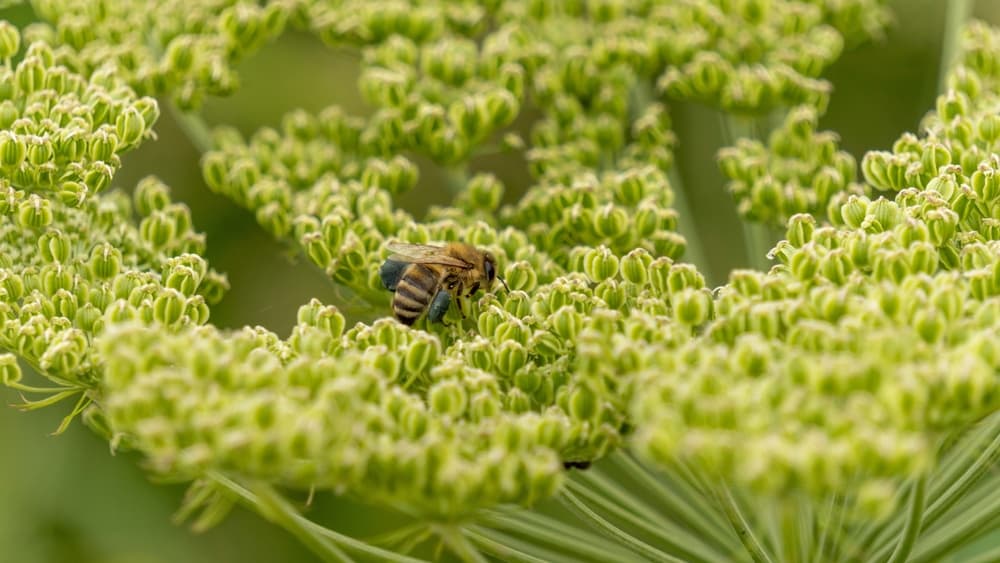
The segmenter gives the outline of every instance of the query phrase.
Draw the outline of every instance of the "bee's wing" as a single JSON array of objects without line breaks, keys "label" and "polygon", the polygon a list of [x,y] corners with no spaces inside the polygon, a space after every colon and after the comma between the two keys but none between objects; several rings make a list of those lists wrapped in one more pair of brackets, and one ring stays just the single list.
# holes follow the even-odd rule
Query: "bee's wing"
[{"label": "bee's wing", "polygon": [[432,264],[448,266],[464,269],[472,269],[473,265],[461,259],[444,254],[444,247],[429,245],[415,244],[396,242],[389,242],[386,246],[393,253],[386,260],[405,263]]}]

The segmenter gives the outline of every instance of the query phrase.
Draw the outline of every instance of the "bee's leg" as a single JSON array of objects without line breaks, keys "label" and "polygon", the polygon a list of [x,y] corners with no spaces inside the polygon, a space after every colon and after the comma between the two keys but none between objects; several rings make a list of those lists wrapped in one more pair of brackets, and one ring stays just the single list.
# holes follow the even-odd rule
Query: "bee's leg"
[{"label": "bee's leg", "polygon": [[467,318],[464,309],[464,299],[460,296],[456,298],[456,300],[457,304],[460,315],[463,320]]},{"label": "bee's leg", "polygon": [[478,282],[473,283],[469,289],[469,291],[464,295],[467,297],[471,297],[479,290],[480,286],[480,282],[476,281]]},{"label": "bee's leg", "polygon": [[450,305],[451,297],[447,291],[440,289],[434,297],[428,309],[428,320],[432,322],[443,322],[443,319]]}]

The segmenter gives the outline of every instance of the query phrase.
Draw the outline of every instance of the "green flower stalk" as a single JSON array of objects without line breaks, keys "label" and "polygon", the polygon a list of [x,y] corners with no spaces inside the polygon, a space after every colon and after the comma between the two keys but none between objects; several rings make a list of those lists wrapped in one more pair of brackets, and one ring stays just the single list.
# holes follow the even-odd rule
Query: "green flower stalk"
[{"label": "green flower stalk", "polygon": [[[155,477],[192,486],[178,516],[206,530],[240,503],[287,530],[325,560],[456,558],[465,561],[936,561],[997,528],[1000,300],[1000,30],[971,22],[943,91],[918,130],[856,162],[819,123],[832,91],[822,74],[844,49],[880,35],[889,18],[880,1],[466,2],[215,1],[87,2],[32,1],[41,22],[22,30],[0,23],[0,296],[0,382],[26,395],[25,410],[75,399],[59,431],[78,416],[117,449],[138,451]],[[287,337],[263,327],[224,330],[210,323],[210,308],[223,298],[229,282],[209,266],[189,209],[156,177],[145,177],[128,195],[111,188],[123,154],[154,137],[160,107],[152,96],[165,97],[200,151],[204,184],[248,212],[266,232],[325,273],[353,299],[307,300]],[[359,55],[358,89],[372,111],[362,118],[333,105],[317,112],[289,110],[279,124],[244,135],[228,126],[210,130],[192,109],[237,87],[236,65],[289,27],[314,33],[324,43]],[[678,142],[667,101],[698,101],[724,111],[730,137],[718,160],[739,215],[752,229],[781,228],[781,241],[750,241],[765,268],[732,270],[722,287],[710,287],[694,233],[679,221],[689,211],[675,161]],[[394,320],[381,270],[393,243],[437,245],[460,241],[493,254],[502,283],[454,296],[440,323],[423,314],[411,327]],[[343,497],[407,517],[411,524],[364,542],[309,519],[288,499],[316,494]],[[428,165],[447,167],[452,201],[420,217],[403,207],[405,195],[429,189],[421,178]],[[528,186],[481,169],[478,158],[499,149],[524,159]],[[441,273],[430,293],[456,291]]]}]

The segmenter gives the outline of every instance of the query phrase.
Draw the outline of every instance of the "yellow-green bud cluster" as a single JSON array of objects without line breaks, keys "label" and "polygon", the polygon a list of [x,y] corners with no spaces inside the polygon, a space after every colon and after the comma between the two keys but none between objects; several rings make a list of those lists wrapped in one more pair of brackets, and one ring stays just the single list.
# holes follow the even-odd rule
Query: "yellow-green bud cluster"
[{"label": "yellow-green bud cluster", "polygon": [[651,11],[651,20],[663,28],[663,35],[673,38],[671,66],[659,77],[658,87],[672,98],[699,101],[719,107],[727,112],[761,114],[777,108],[803,104],[825,109],[830,93],[829,83],[819,78],[824,69],[839,57],[847,34],[852,44],[879,33],[886,23],[886,11],[879,1],[830,2],[783,0],[707,1],[685,0],[668,3]]},{"label": "yellow-green bud cluster", "polygon": [[[417,170],[413,163],[401,155],[388,158],[366,156],[368,132],[379,125],[364,125],[332,108],[314,116],[298,111],[286,116],[281,132],[268,128],[259,130],[246,143],[234,135],[218,135],[221,147],[203,158],[203,173],[209,187],[253,211],[261,225],[278,238],[293,240],[313,263],[324,270],[336,281],[352,288],[365,298],[384,307],[390,296],[376,273],[388,254],[386,243],[392,240],[426,244],[459,241],[493,252],[502,268],[501,275],[511,278],[512,287],[528,290],[563,273],[564,269],[533,247],[523,232],[510,228],[499,228],[484,221],[482,215],[451,214],[440,219],[418,224],[411,215],[393,205],[393,197],[415,186]],[[470,183],[466,198],[485,198],[484,206],[496,205],[501,187],[494,178],[476,177]]]},{"label": "yellow-green bud cluster", "polygon": [[[107,69],[87,75],[77,72],[76,61],[65,51],[40,42],[32,42],[17,65],[11,64],[9,55],[0,66],[0,165],[1,209],[7,214],[13,208],[21,226],[27,229],[42,229],[51,222],[50,200],[72,206],[81,205],[89,196],[106,188],[121,164],[120,155],[136,147],[152,134],[152,128],[160,113],[156,101],[149,97],[138,98],[115,73]],[[16,29],[9,27],[11,54],[16,53],[19,42]]]},{"label": "yellow-green bud cluster", "polygon": [[848,494],[862,511],[882,512],[906,478],[926,473],[935,464],[941,437],[960,432],[1000,407],[1000,356],[996,352],[996,335],[1000,327],[1000,234],[995,217],[1000,216],[1000,194],[995,180],[1000,173],[992,127],[1000,94],[1000,32],[975,24],[967,31],[964,56],[949,78],[950,90],[938,99],[937,111],[925,118],[924,136],[904,135],[889,152],[869,153],[862,168],[872,188],[893,191],[893,200],[841,192],[826,205],[830,224],[820,224],[814,214],[795,214],[788,219],[786,237],[772,251],[779,264],[769,272],[735,271],[713,300],[713,314],[698,337],[678,347],[651,352],[658,363],[635,383],[645,391],[635,399],[637,442],[651,458],[667,465],[681,458],[710,474],[763,493],[804,490],[814,494]]},{"label": "yellow-green bud cluster", "polygon": [[107,411],[111,429],[127,438],[127,444],[144,452],[158,471],[191,479],[209,470],[220,470],[303,488],[347,489],[361,498],[417,511],[431,518],[455,518],[498,503],[531,504],[556,492],[563,462],[597,460],[622,442],[633,374],[656,366],[652,350],[678,347],[712,316],[712,299],[700,274],[692,267],[636,250],[621,258],[603,246],[581,255],[583,274],[569,274],[549,283],[483,296],[473,308],[471,330],[456,324],[413,329],[387,318],[345,330],[346,320],[336,308],[313,301],[299,309],[299,321],[287,341],[259,328],[226,335],[209,328],[166,335],[142,326],[120,328],[105,337],[102,353],[107,362]]},{"label": "yellow-green bud cluster", "polygon": [[863,186],[856,183],[857,163],[849,153],[839,150],[837,134],[827,131],[817,131],[818,114],[811,106],[799,106],[788,113],[782,126],[771,133],[766,144],[757,140],[739,139],[735,146],[722,149],[719,153],[719,167],[729,181],[728,188],[737,203],[737,210],[744,219],[777,227],[783,227],[793,215],[803,213],[819,217],[824,216],[831,201],[837,198],[863,194]]},{"label": "yellow-green bud cluster", "polygon": [[30,0],[35,13],[47,23],[33,24],[26,32],[27,36],[59,47],[60,56],[72,62],[71,68],[81,69],[85,76],[109,73],[121,79],[142,95],[157,96],[169,94],[181,108],[190,109],[200,107],[206,95],[228,95],[236,89],[238,80],[234,67],[237,62],[283,32],[287,21],[296,9],[297,0],[268,0],[264,2],[241,0],[208,0],[196,2],[181,0]]},{"label": "yellow-green bud cluster", "polygon": [[209,306],[219,301],[228,286],[225,277],[209,269],[204,259],[205,238],[192,230],[189,208],[170,201],[166,187],[153,177],[141,181],[135,192],[135,206],[141,216],[137,225],[132,218],[132,204],[119,191],[95,196],[73,206],[32,196],[24,200],[44,211],[48,218],[33,231],[25,228],[21,207],[6,205],[0,213],[0,348],[15,352],[45,375],[67,386],[94,387],[103,376],[90,341],[116,322],[131,320],[167,328],[204,324],[209,317]]}]

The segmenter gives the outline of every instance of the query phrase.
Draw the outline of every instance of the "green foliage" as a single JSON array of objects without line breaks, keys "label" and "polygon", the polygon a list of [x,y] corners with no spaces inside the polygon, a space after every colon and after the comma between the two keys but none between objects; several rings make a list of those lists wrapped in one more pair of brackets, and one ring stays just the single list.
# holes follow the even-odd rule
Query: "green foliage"
[{"label": "green foliage", "polygon": [[[709,1],[330,2],[317,0],[184,2],[34,1],[41,22],[22,31],[0,24],[0,317],[0,381],[41,398],[21,406],[34,409],[77,397],[63,428],[78,414],[117,448],[137,450],[162,479],[194,483],[182,514],[200,511],[199,529],[217,523],[237,499],[289,530],[321,556],[342,561],[347,550],[380,559],[404,558],[307,521],[278,491],[331,492],[404,513],[417,522],[397,547],[401,553],[433,536],[463,561],[482,560],[481,551],[535,561],[585,548],[592,558],[714,561],[732,557],[772,560],[935,559],[996,525],[995,495],[996,414],[1000,404],[996,334],[1000,324],[1000,32],[977,22],[967,26],[962,53],[920,135],[904,134],[889,151],[868,152],[860,167],[818,123],[831,94],[822,73],[845,48],[879,35],[889,16],[879,1]],[[160,106],[151,96],[167,98],[203,155],[201,165],[207,187],[251,212],[263,228],[324,272],[347,297],[333,306],[310,300],[287,339],[261,326],[228,332],[208,324],[209,310],[229,288],[225,277],[209,268],[188,209],[156,178],[143,179],[129,198],[108,188],[123,153],[152,137]],[[364,119],[333,105],[315,114],[297,110],[246,137],[224,126],[210,133],[193,113],[207,96],[229,95],[238,84],[234,66],[288,26],[310,31],[331,46],[360,54],[359,90],[374,111]],[[673,161],[676,144],[667,101],[698,101],[723,111],[730,143],[718,159],[744,222],[785,228],[768,271],[736,270],[714,291],[699,270],[692,231],[679,232],[686,202]],[[507,287],[455,298],[443,324],[420,320],[412,328],[394,321],[379,271],[392,240],[426,245],[462,241],[492,253]],[[454,201],[420,218],[400,208],[400,197],[417,189],[425,161],[446,168]],[[470,173],[470,160],[497,150],[523,154],[533,185],[512,190],[491,173]],[[613,546],[594,544],[572,525],[529,510],[552,498],[607,533]],[[618,474],[567,472],[610,457],[626,469]],[[18,357],[57,387],[24,384]],[[531,525],[511,530],[510,513]],[[634,496],[629,479],[653,495]]]}]

